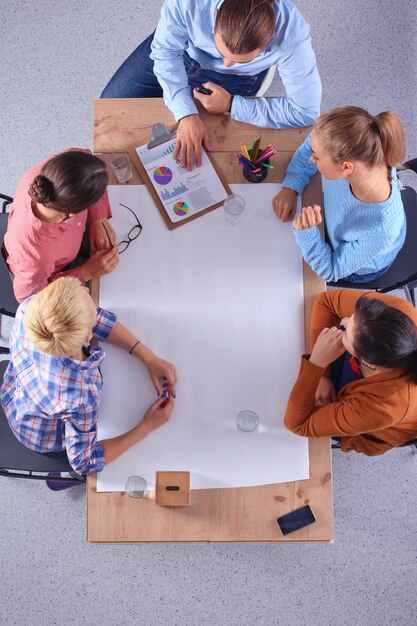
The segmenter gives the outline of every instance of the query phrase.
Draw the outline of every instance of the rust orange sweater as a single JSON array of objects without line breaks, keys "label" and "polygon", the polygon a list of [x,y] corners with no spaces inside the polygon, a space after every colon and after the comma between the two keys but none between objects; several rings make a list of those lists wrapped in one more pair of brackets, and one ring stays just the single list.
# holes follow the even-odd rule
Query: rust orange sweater
[{"label": "rust orange sweater", "polygon": [[[290,395],[284,421],[285,425],[293,432],[302,436],[342,436],[340,447],[346,452],[353,450],[372,456],[381,454],[390,449],[417,437],[417,386],[404,368],[394,369],[352,382],[341,389],[337,396],[337,401],[321,407],[315,407],[315,392],[325,369],[310,363],[305,354],[302,358],[299,375]],[[417,325],[417,311],[411,304],[402,299],[385,294],[352,290],[338,290],[320,294],[314,303],[311,321],[311,346],[313,346],[321,330],[326,327],[337,326],[343,317],[352,315],[357,299],[363,295],[381,300],[386,304],[402,311]]]}]

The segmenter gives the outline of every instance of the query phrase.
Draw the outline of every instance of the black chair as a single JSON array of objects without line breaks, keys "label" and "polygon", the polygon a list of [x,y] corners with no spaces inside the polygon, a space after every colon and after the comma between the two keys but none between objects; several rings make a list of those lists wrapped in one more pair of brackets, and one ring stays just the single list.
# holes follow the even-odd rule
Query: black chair
[{"label": "black chair", "polygon": [[[0,254],[0,316],[5,315],[11,317],[15,317],[16,311],[19,304],[14,295],[12,281],[3,254]],[[8,213],[6,210],[8,206],[14,199],[9,196],[0,194],[0,198],[2,201],[2,205],[0,213],[0,246],[2,246],[7,227],[8,219]]]},{"label": "black chair", "polygon": [[[417,286],[417,193],[412,187],[406,187],[401,193],[407,220],[407,227],[406,238],[403,246],[389,270],[381,276],[374,280],[362,283],[353,283],[343,280],[328,282],[327,286],[342,288],[375,290],[380,293],[386,293],[401,288],[404,290],[405,298],[415,306],[415,295],[414,290]],[[404,163],[404,169],[410,169],[417,173],[417,158]]]},{"label": "black chair", "polygon": [[[406,447],[413,447],[417,448],[417,439],[414,439],[410,441],[395,447],[401,448]],[[332,441],[331,448],[334,449],[339,449],[340,451],[340,448],[337,443],[333,442]],[[396,448],[391,448],[394,449]]]},{"label": "black chair", "polygon": [[[0,405],[0,476],[16,478],[27,478],[41,480],[48,480],[48,472],[68,472],[73,471],[71,466],[67,461],[51,458],[31,450],[19,442],[11,430],[1,404]],[[8,364],[7,359],[0,362],[0,386],[2,381]],[[66,477],[54,477],[53,480],[63,482],[74,482],[74,478]],[[9,351],[5,348],[1,348],[0,353],[5,353]]]}]

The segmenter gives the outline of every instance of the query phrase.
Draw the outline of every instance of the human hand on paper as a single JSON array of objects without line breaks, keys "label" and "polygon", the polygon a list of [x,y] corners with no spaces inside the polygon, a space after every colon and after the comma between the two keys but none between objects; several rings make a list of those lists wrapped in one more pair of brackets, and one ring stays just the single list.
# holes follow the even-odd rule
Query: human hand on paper
[{"label": "human hand on paper", "polygon": [[141,427],[145,429],[147,434],[158,428],[168,422],[171,416],[174,405],[174,400],[169,394],[167,398],[161,397],[156,400],[147,410],[140,424]]},{"label": "human hand on paper", "polygon": [[87,262],[83,264],[80,268],[84,282],[86,282],[94,278],[102,276],[113,271],[119,262],[119,257],[117,247],[114,245],[103,250],[99,250],[94,253]]},{"label": "human hand on paper", "polygon": [[342,341],[343,331],[335,327],[324,328],[319,335],[314,346],[309,359],[310,363],[323,368],[327,366],[341,356],[346,350]]},{"label": "human hand on paper", "polygon": [[173,154],[174,159],[180,158],[181,167],[187,167],[189,171],[193,168],[194,154],[195,154],[197,166],[200,166],[202,161],[202,144],[206,150],[211,150],[208,134],[206,127],[198,114],[194,114],[185,117],[180,120],[177,132],[175,148]]},{"label": "human hand on paper", "polygon": [[272,199],[273,209],[276,214],[278,218],[285,222],[289,221],[293,219],[296,212],[297,206],[297,192],[291,188],[284,188]]},{"label": "human hand on paper", "polygon": [[303,207],[301,212],[293,222],[292,225],[295,230],[306,230],[318,225],[322,222],[321,209],[319,205],[314,205],[314,207],[309,206],[307,207]]},{"label": "human hand on paper", "polygon": [[213,92],[209,95],[198,92],[195,88],[193,91],[194,98],[199,101],[206,110],[210,113],[223,113],[228,111],[232,96],[228,91],[216,84],[211,82],[207,82],[202,84],[203,87],[212,91]]},{"label": "human hand on paper", "polygon": [[98,250],[104,250],[108,248],[110,241],[113,246],[116,242],[116,234],[109,221],[105,218],[99,218],[92,221],[90,225],[89,242],[90,240],[90,249],[92,253],[96,252]]},{"label": "human hand on paper", "polygon": [[[158,394],[165,394],[175,397],[176,393],[176,389],[175,385],[177,378],[176,370],[174,365],[154,355],[147,361],[147,368],[152,381]],[[165,380],[167,383],[161,383],[161,380]]]},{"label": "human hand on paper", "polygon": [[316,391],[315,398],[315,402],[316,406],[323,406],[336,401],[336,391],[333,382],[330,377],[322,376],[320,380]]}]

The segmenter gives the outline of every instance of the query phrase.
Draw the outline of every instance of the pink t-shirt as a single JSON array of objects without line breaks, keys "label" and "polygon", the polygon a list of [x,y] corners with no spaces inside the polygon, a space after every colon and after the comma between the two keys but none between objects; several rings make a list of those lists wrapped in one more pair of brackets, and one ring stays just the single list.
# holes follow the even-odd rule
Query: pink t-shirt
[{"label": "pink t-shirt", "polygon": [[[83,281],[79,268],[61,272],[63,268],[75,259],[80,248],[87,221],[90,223],[95,219],[112,217],[107,192],[92,206],[59,224],[42,221],[34,215],[28,190],[35,177],[40,174],[42,167],[51,157],[29,169],[18,183],[13,201],[4,242],[8,255],[7,261],[14,278],[13,285],[16,298],[19,302],[43,289],[50,282],[61,276],[73,276]],[[71,148],[91,153],[89,150]]]}]

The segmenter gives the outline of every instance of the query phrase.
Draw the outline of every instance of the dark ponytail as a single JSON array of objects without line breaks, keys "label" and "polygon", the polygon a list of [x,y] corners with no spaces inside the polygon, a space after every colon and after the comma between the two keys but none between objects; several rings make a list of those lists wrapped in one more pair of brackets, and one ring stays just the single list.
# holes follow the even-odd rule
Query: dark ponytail
[{"label": "dark ponytail", "polygon": [[65,213],[79,213],[98,201],[105,191],[108,183],[108,175],[105,163],[100,159],[88,153],[79,151],[69,151],[58,155],[49,160],[43,167],[40,175],[36,176],[29,189],[29,194],[34,201],[48,208]]},{"label": "dark ponytail", "polygon": [[216,18],[214,32],[219,35],[230,52],[235,55],[245,55],[259,49],[264,50],[275,35],[276,27],[276,16],[273,6],[276,0],[224,0],[219,9]]},{"label": "dark ponytail", "polygon": [[36,176],[31,185],[29,191],[29,195],[37,202],[45,206],[52,202],[56,199],[56,196],[53,183],[47,178],[43,175]]},{"label": "dark ponytail", "polygon": [[415,383],[417,383],[417,329],[411,318],[397,309],[388,305],[381,301],[367,296],[362,296],[357,301],[354,314],[354,330],[353,345],[357,356],[374,365],[389,368],[399,368],[403,367],[409,370]]}]

